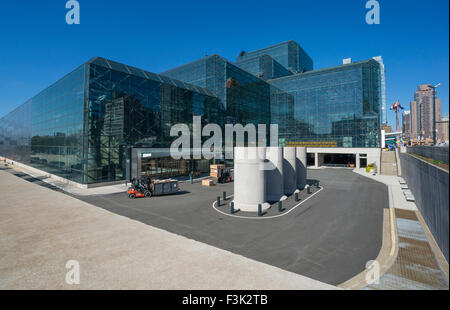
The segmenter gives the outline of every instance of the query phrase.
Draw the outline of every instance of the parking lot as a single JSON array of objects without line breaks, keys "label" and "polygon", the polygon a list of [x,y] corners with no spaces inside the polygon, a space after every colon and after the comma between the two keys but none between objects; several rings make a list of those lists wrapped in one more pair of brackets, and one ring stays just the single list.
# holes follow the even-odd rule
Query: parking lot
[{"label": "parking lot", "polygon": [[[376,258],[381,247],[382,233],[383,208],[388,208],[388,191],[386,186],[345,169],[322,169],[320,170],[308,170],[308,180],[319,180],[323,189],[306,200],[303,192],[301,197],[304,202],[283,216],[269,217],[279,213],[274,207],[262,218],[254,218],[232,217],[223,213],[229,213],[226,205],[220,206],[221,213],[214,209],[212,205],[218,196],[222,196],[223,191],[232,196],[234,183],[205,187],[198,183],[180,183],[181,191],[175,195],[136,199],[129,199],[126,193],[92,196],[77,196],[77,198],[115,213],[231,252],[324,282],[335,285],[342,283],[365,269],[366,262]],[[297,205],[292,198],[285,204],[287,208]]]}]

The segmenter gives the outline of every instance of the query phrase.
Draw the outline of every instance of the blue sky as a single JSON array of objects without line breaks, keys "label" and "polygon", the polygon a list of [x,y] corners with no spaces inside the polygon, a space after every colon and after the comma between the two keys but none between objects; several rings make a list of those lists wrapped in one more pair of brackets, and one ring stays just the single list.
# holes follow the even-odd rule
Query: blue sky
[{"label": "blue sky", "polygon": [[[407,109],[418,84],[442,82],[437,94],[443,101],[443,114],[449,114],[449,1],[445,0],[379,0],[381,11],[381,25],[369,25],[365,24],[366,0],[318,1],[217,0],[163,1],[139,0],[118,1],[108,0],[79,0],[81,8],[81,25],[69,25],[65,24],[66,0],[28,1],[2,1],[0,5],[0,37],[2,41],[0,51],[0,118],[78,66],[94,56],[105,57],[157,73],[175,66],[215,53],[233,61],[240,51],[256,49],[291,39],[297,41],[313,57],[315,69],[341,64],[343,58],[351,57],[355,60],[363,60],[379,55],[383,56],[387,71],[387,96],[388,106],[398,98]],[[389,124],[393,125],[395,118],[393,112],[388,111]]]}]

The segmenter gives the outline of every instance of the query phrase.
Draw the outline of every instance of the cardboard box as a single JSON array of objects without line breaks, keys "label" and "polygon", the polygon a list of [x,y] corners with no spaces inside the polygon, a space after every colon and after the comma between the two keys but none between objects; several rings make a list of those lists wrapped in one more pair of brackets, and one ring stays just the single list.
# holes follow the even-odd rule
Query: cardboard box
[{"label": "cardboard box", "polygon": [[214,184],[213,180],[209,179],[204,179],[206,180],[202,180],[202,185],[204,186],[209,186],[207,187],[212,186],[214,185]]},{"label": "cardboard box", "polygon": [[215,178],[219,178],[222,174],[223,170],[225,169],[225,165],[223,164],[218,164],[216,165],[211,165],[210,168],[210,176]]}]

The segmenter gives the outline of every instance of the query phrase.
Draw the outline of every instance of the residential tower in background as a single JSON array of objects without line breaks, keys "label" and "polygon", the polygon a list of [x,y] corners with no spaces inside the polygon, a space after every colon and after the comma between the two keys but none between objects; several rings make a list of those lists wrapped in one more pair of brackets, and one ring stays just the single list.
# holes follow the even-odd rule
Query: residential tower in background
[{"label": "residential tower in background", "polygon": [[436,91],[431,84],[424,84],[418,86],[417,90],[414,95],[414,101],[410,102],[411,120],[411,140],[424,140],[433,138],[433,121],[440,122],[442,110],[441,103],[441,99],[436,98],[436,102],[435,119],[433,113],[434,96]]}]

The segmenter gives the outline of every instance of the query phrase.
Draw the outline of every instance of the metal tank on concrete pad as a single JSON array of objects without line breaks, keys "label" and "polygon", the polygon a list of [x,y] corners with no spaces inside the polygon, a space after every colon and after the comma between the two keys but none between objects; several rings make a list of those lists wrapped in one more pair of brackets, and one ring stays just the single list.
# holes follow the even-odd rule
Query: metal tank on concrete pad
[{"label": "metal tank on concrete pad", "polygon": [[267,159],[270,163],[269,168],[266,172],[266,199],[273,202],[278,201],[283,197],[284,193],[283,167],[283,147],[267,147]]},{"label": "metal tank on concrete pad", "polygon": [[296,178],[297,188],[300,189],[304,189],[306,185],[307,177],[307,148],[305,147],[297,147],[296,150]]},{"label": "metal tank on concrete pad", "polygon": [[266,148],[260,147],[235,147],[234,152],[234,205],[235,209],[239,209],[246,212],[258,212],[258,204],[262,204],[262,211],[267,210],[270,206],[270,204],[266,203],[266,195],[265,176],[266,172],[264,169],[266,162]]},{"label": "metal tank on concrete pad", "polygon": [[284,190],[285,195],[292,195],[297,188],[296,169],[296,147],[284,147],[283,152],[283,170]]}]

